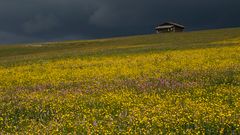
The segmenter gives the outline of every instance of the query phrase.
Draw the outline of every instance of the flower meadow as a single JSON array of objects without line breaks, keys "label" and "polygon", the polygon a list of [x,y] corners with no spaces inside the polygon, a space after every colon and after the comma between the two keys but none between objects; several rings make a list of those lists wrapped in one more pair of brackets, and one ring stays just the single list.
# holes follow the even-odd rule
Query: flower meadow
[{"label": "flower meadow", "polygon": [[[111,39],[112,46],[103,41],[88,48],[82,46],[83,42],[75,43],[81,47],[74,49],[68,46],[59,51],[46,52],[40,49],[41,52],[30,54],[35,50],[6,57],[1,56],[0,77],[0,133],[3,134],[240,134],[240,35],[236,34],[230,39],[223,31],[223,34],[219,34],[219,40],[212,38],[204,32],[199,36],[205,36],[210,41],[200,40],[197,33],[187,41],[183,42],[184,37],[192,35],[193,33],[164,35],[164,38],[182,37],[170,45],[166,45],[165,50],[161,48],[162,44],[166,44],[169,42],[140,45],[142,37],[139,38],[125,39],[130,40],[137,44],[128,44],[124,43],[124,39]],[[187,44],[181,46],[189,46],[183,49],[174,47],[175,42]],[[198,40],[202,41],[201,45],[206,45],[203,47],[193,48]],[[217,36],[218,30],[215,35],[210,32],[210,35]],[[116,48],[115,43],[120,44]],[[154,39],[154,35],[149,37]]]}]

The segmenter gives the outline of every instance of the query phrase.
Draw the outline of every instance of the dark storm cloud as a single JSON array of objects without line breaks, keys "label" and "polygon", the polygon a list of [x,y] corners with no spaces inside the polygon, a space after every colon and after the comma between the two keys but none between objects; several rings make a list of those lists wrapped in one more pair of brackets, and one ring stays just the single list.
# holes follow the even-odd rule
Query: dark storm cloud
[{"label": "dark storm cloud", "polygon": [[175,21],[186,25],[189,30],[195,29],[216,28],[225,27],[240,26],[240,19],[239,15],[240,11],[240,0],[234,0],[173,0],[109,0],[20,0],[0,0],[0,43],[32,42],[41,41],[61,40],[70,39],[78,39],[95,38],[133,34],[152,33],[155,25],[164,21]]}]

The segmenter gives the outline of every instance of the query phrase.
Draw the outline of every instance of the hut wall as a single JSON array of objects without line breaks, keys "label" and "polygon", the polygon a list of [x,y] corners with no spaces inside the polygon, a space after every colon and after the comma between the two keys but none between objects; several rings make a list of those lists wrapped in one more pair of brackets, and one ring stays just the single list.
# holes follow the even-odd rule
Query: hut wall
[{"label": "hut wall", "polygon": [[159,29],[155,31],[158,33],[162,33],[173,32],[174,30],[175,29],[167,28],[165,29]]},{"label": "hut wall", "polygon": [[175,32],[183,32],[183,29],[179,27],[175,27]]}]

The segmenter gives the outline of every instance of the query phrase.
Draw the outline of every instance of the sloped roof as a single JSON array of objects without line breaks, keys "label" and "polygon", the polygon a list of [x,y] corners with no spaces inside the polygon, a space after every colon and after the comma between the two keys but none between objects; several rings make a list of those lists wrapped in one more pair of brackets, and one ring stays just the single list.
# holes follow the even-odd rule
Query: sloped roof
[{"label": "sloped roof", "polygon": [[158,26],[167,26],[171,25],[176,26],[182,28],[186,28],[184,26],[177,23],[171,22],[166,22]]},{"label": "sloped roof", "polygon": [[162,25],[164,26],[159,26],[154,29],[164,29],[171,28],[175,25]]}]

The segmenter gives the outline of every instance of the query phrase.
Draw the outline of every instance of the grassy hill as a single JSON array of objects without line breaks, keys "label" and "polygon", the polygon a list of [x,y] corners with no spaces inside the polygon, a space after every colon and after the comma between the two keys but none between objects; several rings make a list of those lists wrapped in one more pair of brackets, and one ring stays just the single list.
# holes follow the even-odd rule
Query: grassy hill
[{"label": "grassy hill", "polygon": [[240,134],[240,28],[205,31],[149,35],[82,41],[73,41],[5,46],[0,46],[0,133],[22,133],[65,134],[69,133],[76,134],[117,134],[167,134],[171,133],[186,134],[204,133],[209,134]]}]

